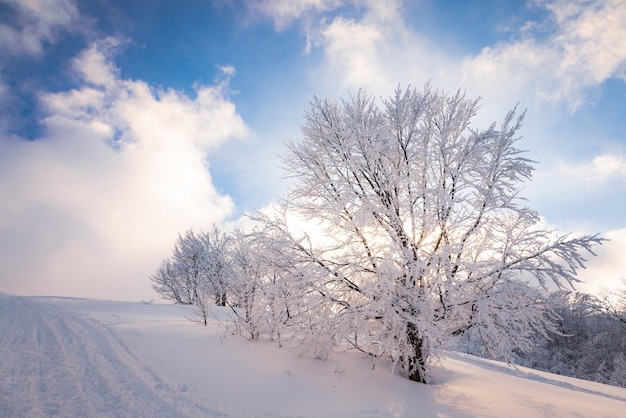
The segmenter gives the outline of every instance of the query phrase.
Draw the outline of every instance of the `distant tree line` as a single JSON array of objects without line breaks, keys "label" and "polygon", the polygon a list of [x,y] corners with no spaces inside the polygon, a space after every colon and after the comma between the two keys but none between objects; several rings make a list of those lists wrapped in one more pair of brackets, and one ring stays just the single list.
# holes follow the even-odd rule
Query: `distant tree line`
[{"label": "distant tree line", "polygon": [[[602,296],[593,295],[571,291],[557,291],[548,295],[548,301],[552,307],[551,314],[556,326],[553,332],[544,335],[539,333],[535,335],[533,349],[524,352],[515,349],[512,361],[516,364],[556,374],[584,379],[626,388],[626,280],[621,291],[607,292]],[[477,333],[466,333],[460,340],[457,349],[476,355],[496,359],[487,349]]]},{"label": "distant tree line", "polygon": [[533,350],[527,353],[520,353],[519,363],[526,366],[555,373],[619,386],[626,387],[626,282],[621,293],[613,293],[600,297],[582,293],[570,292],[556,292],[550,296],[556,315],[557,332],[546,338],[539,338]]}]

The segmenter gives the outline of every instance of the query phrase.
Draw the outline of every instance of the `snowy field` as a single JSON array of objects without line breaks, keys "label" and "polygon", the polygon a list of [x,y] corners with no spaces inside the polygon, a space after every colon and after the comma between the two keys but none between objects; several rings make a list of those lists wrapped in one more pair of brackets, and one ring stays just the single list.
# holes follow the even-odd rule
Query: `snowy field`
[{"label": "snowy field", "polygon": [[215,322],[204,327],[185,319],[191,314],[190,307],[180,306],[48,297],[25,298],[0,294],[0,417],[387,417],[626,417],[626,389],[564,377],[453,353],[443,360],[437,383],[432,385],[418,384],[391,373],[387,365],[380,363],[373,370],[370,362],[354,352],[335,352],[327,362],[298,357],[297,353],[269,342],[252,342],[231,335]]}]

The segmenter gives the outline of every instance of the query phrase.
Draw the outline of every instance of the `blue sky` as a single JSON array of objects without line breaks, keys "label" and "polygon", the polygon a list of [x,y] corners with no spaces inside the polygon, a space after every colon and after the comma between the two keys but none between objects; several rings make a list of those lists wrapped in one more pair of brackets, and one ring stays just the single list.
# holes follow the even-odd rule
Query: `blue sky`
[{"label": "blue sky", "polygon": [[540,212],[546,223],[562,232],[601,233],[610,239],[580,277],[587,282],[579,289],[596,292],[600,286],[616,286],[625,275],[626,212],[626,5],[623,1],[601,0],[501,1],[301,0],[210,1],[0,0],[0,264],[0,291],[22,294],[52,294],[130,299],[154,297],[147,277],[169,253],[177,234],[191,227],[204,230],[213,222],[225,224],[271,204],[290,185],[278,167],[285,140],[298,139],[303,113],[313,95],[341,98],[363,86],[373,95],[386,98],[398,84],[420,87],[428,81],[444,91],[466,90],[468,96],[484,98],[475,126],[487,127],[518,103],[528,110],[520,144],[537,164],[533,182],[524,189],[530,207]]}]

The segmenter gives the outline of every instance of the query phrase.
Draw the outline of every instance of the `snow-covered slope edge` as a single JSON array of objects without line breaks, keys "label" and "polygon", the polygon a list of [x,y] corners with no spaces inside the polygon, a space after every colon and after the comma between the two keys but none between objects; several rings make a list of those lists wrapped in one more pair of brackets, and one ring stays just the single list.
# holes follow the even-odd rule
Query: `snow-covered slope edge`
[{"label": "snow-covered slope edge", "polygon": [[0,295],[0,416],[271,416],[344,417],[623,417],[626,410],[626,389],[573,379],[453,353],[444,358],[438,385],[421,385],[393,374],[382,363],[375,368],[355,352],[335,353],[327,362],[298,357],[296,353],[269,342],[250,342],[227,333],[216,323],[203,327],[186,319],[191,313],[187,306],[179,306],[62,298],[22,298]]}]

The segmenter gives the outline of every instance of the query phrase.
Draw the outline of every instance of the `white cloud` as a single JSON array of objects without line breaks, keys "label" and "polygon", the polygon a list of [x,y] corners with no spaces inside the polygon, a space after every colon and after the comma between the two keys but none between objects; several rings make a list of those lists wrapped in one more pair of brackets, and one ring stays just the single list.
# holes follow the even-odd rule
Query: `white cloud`
[{"label": "white cloud", "polygon": [[103,297],[148,297],[152,294],[147,278],[169,252],[177,233],[190,227],[206,228],[213,222],[221,222],[232,214],[233,204],[229,197],[219,194],[213,185],[206,161],[208,154],[230,138],[247,136],[247,129],[232,103],[223,96],[224,84],[197,87],[195,99],[172,90],[156,90],[142,82],[121,79],[107,52],[112,41],[108,40],[83,51],[74,62],[74,70],[84,83],[81,88],[65,92],[44,94],[40,98],[47,115],[42,121],[46,134],[35,142],[3,137],[0,141],[0,239],[1,289],[16,293],[46,293]]},{"label": "white cloud", "polygon": [[380,30],[375,26],[341,18],[337,18],[321,32],[326,44],[325,53],[328,58],[328,64],[334,72],[341,75],[349,86],[371,86],[377,84],[382,71],[378,58],[378,50],[382,35]]},{"label": "white cloud", "polygon": [[343,4],[352,2],[344,0],[300,0],[296,1],[290,0],[259,0],[251,2],[252,9],[260,12],[269,17],[273,20],[277,30],[282,30],[294,21],[303,18],[309,14],[317,14],[335,9]]},{"label": "white cloud", "polygon": [[5,23],[0,24],[0,47],[12,54],[23,54],[37,56],[42,54],[45,43],[54,41],[60,31],[78,22],[79,14],[76,4],[74,0],[2,0],[2,2],[10,5],[15,15],[12,20],[13,26]]},{"label": "white cloud", "polygon": [[224,76],[229,77],[235,76],[236,72],[235,68],[231,65],[222,65],[224,66],[219,66],[217,67],[221,72]]},{"label": "white cloud", "polygon": [[[446,89],[467,88],[471,95],[482,95],[487,101],[498,102],[492,109],[508,108],[519,101],[528,106],[544,103],[560,106],[564,104],[569,110],[576,110],[588,97],[591,90],[610,78],[626,76],[626,3],[620,0],[575,1],[561,0],[538,2],[537,6],[549,11],[547,21],[527,22],[511,39],[486,47],[477,55],[455,56],[453,51],[442,50],[437,38],[429,39],[421,35],[418,28],[410,27],[403,14],[403,3],[399,1],[382,2],[372,1],[322,1],[288,2],[267,0],[258,3],[265,14],[273,17],[277,25],[281,27],[301,18],[310,43],[321,48],[326,58],[315,77],[325,83],[321,87],[333,91],[356,88],[365,86],[376,94],[386,94],[399,83],[420,85],[428,80]],[[348,4],[362,11],[357,17],[333,16],[333,11]]]},{"label": "white cloud", "polygon": [[522,40],[502,42],[492,47],[486,47],[476,56],[466,58],[463,63],[465,83],[477,83],[483,88],[494,88],[509,92],[516,86],[529,90],[537,98],[557,105],[565,104],[572,110],[576,110],[586,99],[590,89],[599,85],[609,78],[626,76],[626,3],[620,0],[599,1],[577,0],[556,0],[542,3],[551,13],[550,27],[554,30],[546,37],[533,36],[529,32]]},{"label": "white cloud", "polygon": [[594,187],[602,186],[611,181],[620,181],[626,183],[626,156],[621,154],[605,154],[594,157],[591,161],[582,163],[577,165],[569,163],[562,162],[559,167],[560,171],[571,178],[576,184],[586,183]]},{"label": "white cloud", "polygon": [[559,0],[547,6],[554,14],[559,30],[553,41],[554,45],[563,50],[563,63],[561,67],[564,73],[572,72],[571,76],[582,76],[585,84],[598,84],[610,77],[626,75],[626,4],[620,0],[591,1],[585,0],[572,1]]},{"label": "white cloud", "polygon": [[619,152],[601,154],[586,160],[576,162],[560,160],[546,166],[540,164],[534,176],[534,180],[529,187],[531,200],[546,202],[558,201],[563,202],[570,202],[569,207],[578,200],[592,202],[603,194],[610,193],[613,197],[614,204],[619,204],[622,192],[626,192],[626,155]]},{"label": "white cloud", "polygon": [[323,49],[325,60],[318,70],[325,88],[343,95],[348,89],[353,91],[364,86],[370,94],[386,96],[400,83],[404,86],[411,84],[418,87],[429,80],[435,81],[437,86],[458,86],[458,75],[450,82],[450,69],[456,67],[453,59],[429,40],[407,26],[402,13],[402,3],[393,1],[389,2],[364,2],[367,8],[360,18],[335,17],[328,23],[321,19],[315,43]]},{"label": "white cloud", "polygon": [[95,43],[88,48],[82,51],[73,61],[73,68],[82,81],[95,86],[110,89],[114,87],[119,77],[119,71],[110,58],[121,44],[120,39],[110,37]]}]

